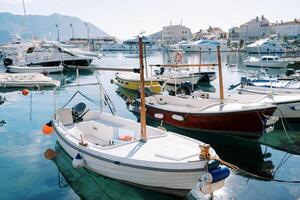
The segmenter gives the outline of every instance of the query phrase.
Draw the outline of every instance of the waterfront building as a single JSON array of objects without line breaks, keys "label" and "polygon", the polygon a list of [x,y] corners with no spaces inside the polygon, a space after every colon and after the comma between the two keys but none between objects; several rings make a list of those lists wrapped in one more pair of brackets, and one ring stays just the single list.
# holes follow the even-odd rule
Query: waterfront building
[{"label": "waterfront building", "polygon": [[191,40],[192,38],[192,34],[191,29],[185,26],[181,25],[174,25],[170,24],[170,26],[164,26],[162,32],[162,44],[174,44],[184,40]]},{"label": "waterfront building", "polygon": [[296,19],[296,17],[293,21],[289,21],[285,22],[281,21],[279,24],[277,21],[277,23],[273,25],[274,29],[275,32],[277,36],[282,37],[289,39],[296,39],[300,37],[300,19]]},{"label": "waterfront building", "polygon": [[265,38],[269,36],[272,32],[272,31],[269,20],[267,19],[262,15],[261,17],[257,17],[241,25],[240,26],[240,39],[247,40],[256,40],[261,38]]},{"label": "waterfront building", "polygon": [[228,34],[230,40],[233,41],[239,40],[240,36],[240,28],[238,27],[233,27],[229,29]]}]

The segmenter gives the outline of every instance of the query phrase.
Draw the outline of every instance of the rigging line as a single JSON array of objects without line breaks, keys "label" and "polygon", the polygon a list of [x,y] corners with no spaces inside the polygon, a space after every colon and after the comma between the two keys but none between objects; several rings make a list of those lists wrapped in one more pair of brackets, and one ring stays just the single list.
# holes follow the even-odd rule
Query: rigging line
[{"label": "rigging line", "polygon": [[284,164],[288,161],[287,160],[293,155],[289,153],[286,153],[282,160],[280,162],[278,166],[274,172],[274,176],[279,169],[279,167],[280,169],[283,165]]},{"label": "rigging line", "polygon": [[277,108],[280,112],[282,117],[280,119],[281,122],[285,133],[287,137],[287,138],[291,144],[297,147],[299,146],[295,144],[294,143],[289,136],[284,123],[283,118],[283,114],[281,110],[277,107]]}]

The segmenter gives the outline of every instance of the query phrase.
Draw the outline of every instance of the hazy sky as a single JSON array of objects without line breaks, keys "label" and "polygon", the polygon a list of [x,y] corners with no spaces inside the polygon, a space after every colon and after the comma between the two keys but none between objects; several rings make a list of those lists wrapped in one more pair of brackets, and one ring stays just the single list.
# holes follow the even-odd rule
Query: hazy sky
[{"label": "hazy sky", "polygon": [[[148,34],[161,30],[162,26],[167,25],[172,21],[173,24],[179,24],[182,18],[183,24],[191,28],[193,32],[197,31],[201,28],[206,29],[209,25],[218,26],[226,30],[233,26],[238,26],[254,17],[262,14],[272,22],[283,20],[291,20],[295,18],[300,18],[299,10],[300,6],[300,0],[145,0],[52,0],[25,0],[26,6],[27,14],[31,14],[48,15],[54,13],[76,16],[84,20],[94,24],[109,34],[117,37],[121,39],[125,39],[138,34],[142,29]],[[23,14],[22,0],[0,0],[0,12],[11,12],[15,14]]]}]

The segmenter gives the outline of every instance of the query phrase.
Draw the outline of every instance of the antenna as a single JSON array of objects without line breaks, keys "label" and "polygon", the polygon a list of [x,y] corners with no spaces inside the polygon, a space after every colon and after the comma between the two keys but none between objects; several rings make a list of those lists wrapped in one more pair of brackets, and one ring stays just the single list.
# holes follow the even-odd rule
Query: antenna
[{"label": "antenna", "polygon": [[26,9],[25,4],[25,0],[23,0],[23,6],[24,16],[26,16]]}]

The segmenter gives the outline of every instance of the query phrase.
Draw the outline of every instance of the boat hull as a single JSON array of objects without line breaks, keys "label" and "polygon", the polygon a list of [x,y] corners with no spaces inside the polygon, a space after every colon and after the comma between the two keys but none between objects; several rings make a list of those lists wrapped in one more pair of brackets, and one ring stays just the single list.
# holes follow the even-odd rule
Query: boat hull
[{"label": "boat hull", "polygon": [[246,61],[244,62],[245,66],[250,67],[257,67],[274,68],[286,68],[289,64],[291,62],[287,61],[283,61],[279,62],[274,61],[260,62],[248,62]]},{"label": "boat hull", "polygon": [[[132,81],[119,78],[121,77],[116,77],[116,81],[115,82],[118,86],[126,89],[135,91],[139,91],[140,86],[140,82],[138,81]],[[145,81],[145,87],[146,87],[150,88],[153,93],[160,93],[162,90],[161,86],[159,81]]]},{"label": "boat hull", "polygon": [[[230,113],[208,113],[204,114],[192,113],[182,113],[169,111],[156,108],[147,104],[147,116],[155,120],[162,121],[164,123],[175,127],[200,131],[204,131],[230,135],[237,135],[241,136],[259,138],[263,134],[265,130],[265,126],[262,120],[264,119],[264,115],[272,116],[277,107],[271,107],[266,109],[262,109],[247,111],[234,112]],[[156,119],[157,114],[163,115],[163,119]],[[174,119],[174,116],[182,116],[183,120]]]},{"label": "boat hull", "polygon": [[58,141],[61,146],[67,153],[67,154],[73,158],[79,153],[85,162],[84,167],[95,172],[104,176],[134,185],[137,185],[141,187],[158,191],[168,193],[175,195],[185,195],[198,181],[205,172],[204,166],[197,171],[193,170],[189,171],[178,172],[174,171],[160,171],[148,169],[138,168],[133,168],[129,166],[125,166],[121,163],[114,160],[110,160],[106,158],[101,158],[101,153],[96,156],[100,158],[95,159],[95,156],[90,152],[84,149],[85,147],[76,145],[64,138],[63,134],[56,129],[56,132],[58,136]]},{"label": "boat hull", "polygon": [[55,60],[39,61],[35,61],[28,63],[25,64],[28,65],[34,65],[51,66],[58,66],[62,63],[61,62],[66,65],[86,66],[90,65],[93,59],[91,58],[83,58],[85,59],[79,58],[73,58],[75,59],[62,60],[64,61],[59,60]]},{"label": "boat hull", "polygon": [[51,73],[58,73],[63,71],[63,66],[57,66],[49,67],[43,66],[45,67],[31,66],[33,67],[27,66],[23,67],[13,66],[6,66],[6,70],[9,72],[14,73],[42,73],[46,74]]}]

